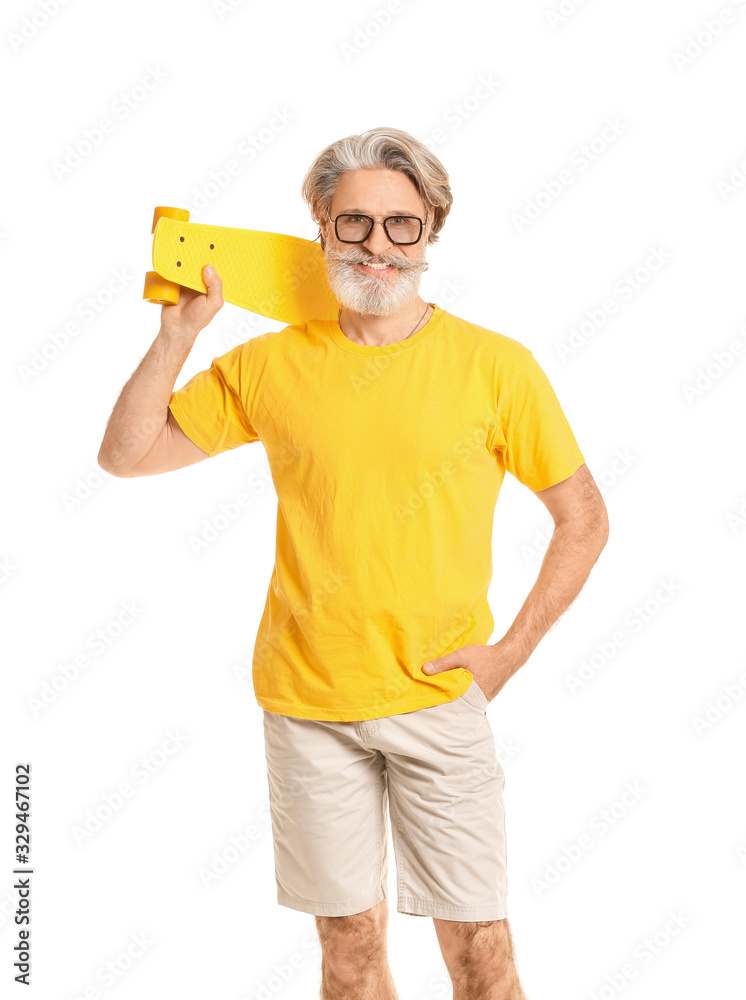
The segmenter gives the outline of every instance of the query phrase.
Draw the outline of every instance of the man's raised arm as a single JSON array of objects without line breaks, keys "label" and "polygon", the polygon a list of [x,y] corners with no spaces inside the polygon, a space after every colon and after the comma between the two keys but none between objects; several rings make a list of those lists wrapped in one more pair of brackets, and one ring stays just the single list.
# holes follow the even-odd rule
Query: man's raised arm
[{"label": "man's raised arm", "polygon": [[203,279],[207,288],[206,294],[182,287],[177,305],[163,303],[161,311],[161,325],[154,342],[121,392],[109,419],[98,455],[98,463],[106,472],[119,477],[150,475],[177,469],[204,459],[209,456],[184,434],[168,408],[175,382],[200,330],[207,326],[223,304],[221,279],[208,264],[203,271]]}]

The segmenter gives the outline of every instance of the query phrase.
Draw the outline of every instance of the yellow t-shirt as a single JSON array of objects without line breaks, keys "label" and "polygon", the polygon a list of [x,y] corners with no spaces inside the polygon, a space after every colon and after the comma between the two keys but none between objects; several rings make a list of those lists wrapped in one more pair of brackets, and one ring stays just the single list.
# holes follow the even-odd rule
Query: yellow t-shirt
[{"label": "yellow t-shirt", "polygon": [[336,721],[365,720],[408,712],[453,700],[466,690],[473,677],[465,667],[425,676],[421,667],[429,660],[470,644],[488,644],[495,625],[486,596],[491,579],[493,512],[506,469],[534,492],[568,479],[585,461],[548,379],[528,348],[511,338],[475,325],[436,306],[426,325],[406,340],[383,346],[358,345],[343,334],[335,321],[313,321],[260,335],[218,357],[171,396],[169,407],[186,435],[211,457],[246,443],[261,441],[266,451],[278,501],[275,563],[253,654],[253,684],[258,705],[269,711],[296,717]]}]

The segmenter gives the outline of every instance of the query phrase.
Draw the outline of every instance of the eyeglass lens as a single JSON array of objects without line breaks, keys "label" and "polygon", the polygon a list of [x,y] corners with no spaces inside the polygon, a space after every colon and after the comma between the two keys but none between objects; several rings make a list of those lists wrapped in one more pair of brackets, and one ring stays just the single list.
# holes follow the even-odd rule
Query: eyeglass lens
[{"label": "eyeglass lens", "polygon": [[[368,237],[374,221],[365,215],[338,215],[336,222],[336,229],[338,238],[343,241],[362,242]],[[414,243],[420,238],[422,224],[420,219],[413,217],[395,216],[385,219],[385,228],[391,241],[395,243]]]}]

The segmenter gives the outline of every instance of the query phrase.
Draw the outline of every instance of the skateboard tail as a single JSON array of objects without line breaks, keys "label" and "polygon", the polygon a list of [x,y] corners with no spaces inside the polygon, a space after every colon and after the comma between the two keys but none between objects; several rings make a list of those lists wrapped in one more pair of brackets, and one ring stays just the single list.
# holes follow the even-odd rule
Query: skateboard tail
[{"label": "skateboard tail", "polygon": [[160,215],[157,208],[154,223],[153,254],[154,275],[144,297],[154,301],[162,301],[159,296],[146,294],[159,286],[158,279],[206,293],[202,275],[203,266],[211,262],[222,279],[224,300],[258,314],[289,324],[301,324],[313,319],[331,320],[337,317],[339,303],[329,287],[323,250],[316,243],[289,235],[192,223],[185,219]]}]

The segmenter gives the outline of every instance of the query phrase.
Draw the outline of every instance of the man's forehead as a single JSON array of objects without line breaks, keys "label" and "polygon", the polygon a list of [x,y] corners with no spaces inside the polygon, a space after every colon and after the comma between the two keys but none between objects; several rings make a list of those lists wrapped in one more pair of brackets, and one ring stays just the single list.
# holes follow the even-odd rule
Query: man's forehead
[{"label": "man's forehead", "polygon": [[379,171],[373,170],[343,171],[336,180],[335,193],[336,198],[347,198],[351,209],[362,207],[361,203],[384,197],[390,199],[391,209],[400,209],[404,205],[416,205],[422,200],[412,179],[401,171],[384,169]]},{"label": "man's forehead", "polygon": [[[347,206],[340,208],[340,212],[352,214],[370,214],[370,210],[368,207],[352,206]],[[408,208],[392,208],[388,209],[388,215],[406,215],[412,213],[412,207]]]}]

